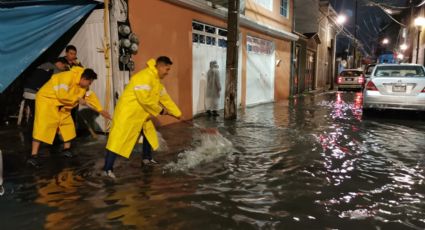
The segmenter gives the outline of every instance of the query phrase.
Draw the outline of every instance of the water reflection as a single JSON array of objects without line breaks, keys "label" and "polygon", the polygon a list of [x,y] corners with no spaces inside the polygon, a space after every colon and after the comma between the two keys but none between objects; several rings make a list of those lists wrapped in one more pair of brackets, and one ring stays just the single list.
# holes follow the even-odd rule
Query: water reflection
[{"label": "water reflection", "polygon": [[53,178],[49,180],[47,179],[41,179],[37,180],[38,187],[37,188],[38,196],[35,202],[37,203],[56,208],[56,211],[46,215],[46,222],[44,226],[45,229],[53,229],[57,228],[68,229],[78,224],[78,222],[68,217],[74,215],[82,215],[84,214],[75,201],[81,199],[81,195],[76,192],[82,184],[82,178],[78,176],[75,176],[73,170],[65,169]]},{"label": "water reflection", "polygon": [[[31,185],[16,188],[16,193],[0,201],[0,207],[18,206],[15,211],[23,219],[40,218],[44,229],[287,229],[425,229],[425,219],[422,213],[425,206],[424,168],[425,164],[425,124],[422,120],[396,121],[389,119],[363,119],[361,112],[362,93],[338,92],[298,98],[286,103],[267,104],[249,108],[234,122],[202,117],[195,121],[202,127],[216,127],[233,145],[234,151],[208,161],[199,161],[196,166],[174,171],[164,170],[167,162],[178,162],[178,154],[196,150],[199,144],[199,133],[196,127],[177,125],[165,127],[161,132],[169,147],[167,151],[158,154],[158,159],[166,164],[153,168],[140,168],[140,156],[117,162],[118,181],[110,181],[97,175],[96,171],[101,165],[99,154],[87,153],[78,165],[54,172],[43,171],[32,176],[32,171],[26,171],[20,176],[16,175],[8,180],[18,184],[25,181]],[[197,158],[209,159],[211,151],[203,151]],[[22,223],[19,228],[31,228],[31,224]]]}]

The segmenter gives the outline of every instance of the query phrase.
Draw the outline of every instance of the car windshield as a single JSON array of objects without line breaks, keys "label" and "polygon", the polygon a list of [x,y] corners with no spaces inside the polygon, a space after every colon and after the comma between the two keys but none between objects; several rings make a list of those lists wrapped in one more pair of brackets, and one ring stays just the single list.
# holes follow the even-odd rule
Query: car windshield
[{"label": "car windshield", "polygon": [[361,75],[363,73],[360,71],[342,71],[340,75],[344,77],[356,77]]},{"label": "car windshield", "polygon": [[378,66],[375,71],[374,76],[379,77],[425,77],[425,74],[423,69],[422,66],[405,66],[402,65],[398,66]]},{"label": "car windshield", "polygon": [[372,72],[375,66],[376,65],[371,65],[373,66],[368,66],[366,70],[366,74],[370,75]]}]

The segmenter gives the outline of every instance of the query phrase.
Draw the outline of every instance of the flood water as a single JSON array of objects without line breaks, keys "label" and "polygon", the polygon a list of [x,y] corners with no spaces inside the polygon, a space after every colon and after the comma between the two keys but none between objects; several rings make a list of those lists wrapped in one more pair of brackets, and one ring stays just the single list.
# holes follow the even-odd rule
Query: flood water
[{"label": "flood water", "polygon": [[[14,129],[0,131],[2,138],[0,148],[3,152],[5,194],[0,197],[0,229],[425,229],[425,123],[422,114],[412,113],[386,112],[365,118],[361,112],[362,94],[353,92],[331,93],[300,97],[284,103],[268,104],[251,107],[240,113],[237,121],[223,121],[222,117],[216,118],[202,117],[195,119],[196,126],[180,123],[159,129],[169,149],[155,154],[161,165],[153,167],[140,167],[139,146],[130,160],[119,159],[115,171],[118,179],[113,181],[101,176],[99,171],[103,163],[104,138],[96,141],[79,140],[76,144],[76,152],[80,154],[77,159],[68,160],[44,150],[43,154],[45,162],[43,169],[35,170],[25,166],[23,148],[19,133]],[[205,135],[199,131],[199,127],[216,127],[222,136],[206,140]]]}]

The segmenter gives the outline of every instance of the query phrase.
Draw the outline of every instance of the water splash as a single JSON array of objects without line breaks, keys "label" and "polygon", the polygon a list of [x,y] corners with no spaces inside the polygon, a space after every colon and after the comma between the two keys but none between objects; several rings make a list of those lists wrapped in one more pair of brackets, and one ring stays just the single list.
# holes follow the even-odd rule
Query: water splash
[{"label": "water splash", "polygon": [[202,164],[210,162],[219,158],[227,155],[230,153],[234,152],[233,144],[227,139],[220,134],[202,134],[199,146],[192,150],[187,150],[178,154],[178,160],[175,162],[171,162],[164,166],[164,170],[172,172],[185,171],[196,167]]}]

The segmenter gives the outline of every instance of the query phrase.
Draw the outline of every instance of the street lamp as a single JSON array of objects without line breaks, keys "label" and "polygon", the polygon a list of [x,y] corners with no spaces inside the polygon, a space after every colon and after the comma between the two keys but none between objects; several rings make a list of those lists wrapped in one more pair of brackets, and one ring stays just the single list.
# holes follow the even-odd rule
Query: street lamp
[{"label": "street lamp", "polygon": [[425,24],[425,18],[423,17],[417,17],[414,21],[414,23],[418,30],[417,38],[416,51],[416,64],[418,63],[419,51],[419,45],[420,35],[422,28]]},{"label": "street lamp", "polygon": [[395,13],[390,9],[384,9],[385,12],[391,15],[391,14]]},{"label": "street lamp", "polygon": [[341,25],[345,23],[347,19],[348,18],[344,15],[338,15],[337,19],[337,23]]},{"label": "street lamp", "polygon": [[389,44],[389,39],[388,38],[384,38],[382,41],[382,44],[386,45]]},{"label": "street lamp", "polygon": [[[347,20],[347,18],[345,15],[341,14],[339,14],[336,19],[337,27],[340,30],[336,31],[334,44],[336,48],[336,43],[338,38],[338,34],[344,30],[344,25]],[[333,64],[334,74],[333,76],[338,76],[336,75],[340,73],[340,66],[344,60],[343,61],[343,56],[345,55],[342,55],[341,59],[339,62],[338,67],[336,67],[336,62],[334,62]],[[331,89],[334,89],[334,86],[335,80],[332,76],[331,84]],[[336,61],[336,59],[334,60]]]}]

